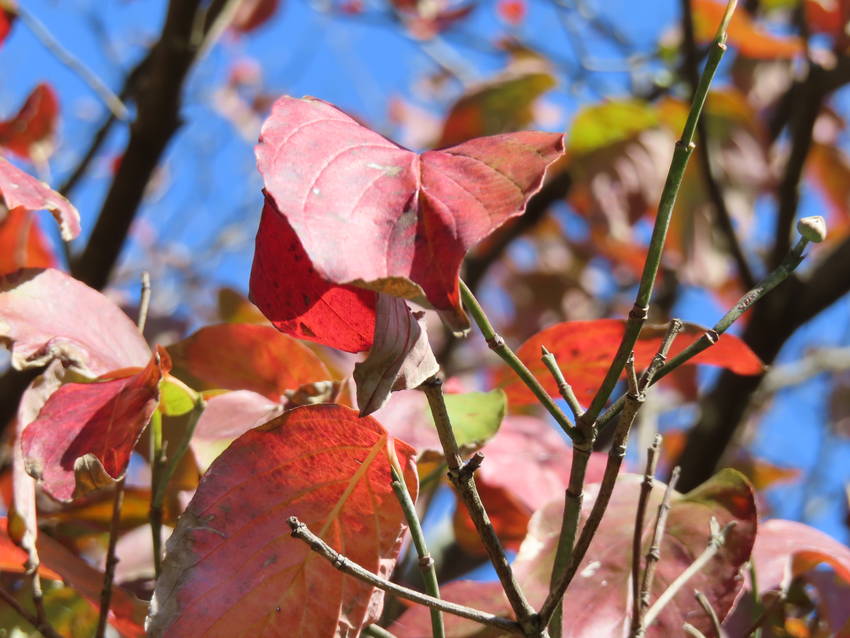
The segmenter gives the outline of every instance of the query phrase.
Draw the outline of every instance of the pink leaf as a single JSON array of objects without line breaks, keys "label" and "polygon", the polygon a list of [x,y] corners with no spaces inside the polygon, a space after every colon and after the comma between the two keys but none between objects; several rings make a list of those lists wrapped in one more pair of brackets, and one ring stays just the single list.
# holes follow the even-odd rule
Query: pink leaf
[{"label": "pink leaf", "polygon": [[146,366],[150,358],[151,351],[133,323],[114,303],[100,293],[60,271],[52,269],[40,270],[30,269],[0,278],[0,341],[12,342],[12,365],[18,369],[41,366],[55,358],[89,376],[98,376],[121,368]]},{"label": "pink leaf", "polygon": [[[527,200],[540,188],[547,166],[561,155],[564,143],[560,134],[524,132],[475,139],[450,148],[418,155],[402,148],[365,127],[331,105],[315,99],[282,97],[275,103],[270,118],[265,122],[257,150],[258,166],[277,211],[265,211],[285,217],[319,277],[334,284],[356,284],[422,302],[448,313],[447,319],[459,330],[469,325],[459,305],[458,276],[460,264],[467,250],[511,217],[523,213]],[[254,300],[262,308],[271,290],[251,287]],[[290,250],[287,245],[266,244],[257,254],[261,260],[264,252]],[[295,277],[286,279],[286,286],[295,286]],[[354,246],[357,250],[340,250],[340,246]]]},{"label": "pink leaf", "polygon": [[9,210],[22,209],[28,211],[49,210],[53,215],[60,226],[62,238],[66,241],[70,241],[78,236],[80,232],[80,220],[78,211],[69,201],[42,182],[0,157],[0,197]]},{"label": "pink leaf", "polygon": [[389,576],[400,548],[404,517],[390,486],[390,465],[397,462],[415,499],[417,483],[411,447],[388,436],[385,430],[371,417],[359,418],[354,410],[340,406],[327,404],[297,408],[284,414],[263,429],[249,431],[232,444],[211,466],[168,543],[168,551],[153,598],[150,636],[201,636],[224,635],[332,637],[358,634],[364,625],[380,616],[383,593],[338,571],[287,532],[287,518],[296,516],[327,542],[364,567],[385,577]]}]

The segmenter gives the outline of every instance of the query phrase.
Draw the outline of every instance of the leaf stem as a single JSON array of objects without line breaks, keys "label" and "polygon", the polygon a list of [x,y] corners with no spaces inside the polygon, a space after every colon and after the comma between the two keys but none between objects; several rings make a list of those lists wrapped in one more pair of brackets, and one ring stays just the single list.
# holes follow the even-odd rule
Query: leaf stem
[{"label": "leaf stem", "polygon": [[396,638],[393,634],[378,625],[372,624],[373,625],[368,625],[363,629],[362,634],[364,636],[369,636],[373,638]]},{"label": "leaf stem", "polygon": [[735,521],[731,521],[720,530],[717,520],[712,518],[711,523],[711,532],[708,544],[704,551],[675,579],[659,597],[647,612],[644,619],[644,627],[648,628],[653,623],[664,608],[686,584],[696,574],[714,557],[725,542],[726,536],[731,528],[735,525]]},{"label": "leaf stem", "polygon": [[672,160],[661,196],[646,259],[634,305],[630,312],[624,334],[617,352],[602,383],[578,426],[586,431],[591,428],[608,400],[625,366],[625,362],[632,351],[648,314],[648,309],[674,206],[688,161],[695,147],[694,138],[697,125],[713,78],[726,49],[726,28],[736,5],[736,0],[729,0],[724,15],[708,54],[708,58],[694,93],[689,113],[680,139],[676,144]]},{"label": "leaf stem", "polygon": [[111,604],[112,588],[115,570],[118,560],[116,553],[116,546],[119,533],[122,505],[123,507],[125,477],[121,477],[114,486],[114,494],[113,505],[103,583],[101,592],[98,622],[95,638],[103,638],[105,634],[108,615]]},{"label": "leaf stem", "polygon": [[[425,586],[426,592],[434,598],[440,599],[439,586],[433,559],[428,550],[424,534],[414,504],[402,475],[394,465],[391,469],[393,480],[391,485],[402,508],[410,530],[412,542],[419,557],[418,564]],[[430,612],[433,638],[445,638],[445,630],[442,616],[439,610],[432,608]]]},{"label": "leaf stem", "polygon": [[525,596],[515,578],[508,560],[479,495],[475,484],[474,473],[483,461],[484,455],[477,451],[466,463],[462,461],[446,406],[442,390],[442,381],[437,377],[432,377],[420,386],[428,401],[443,449],[448,469],[447,475],[464,504],[474,524],[479,537],[497,574],[506,596],[522,628],[523,633],[528,636],[540,635],[537,616]]},{"label": "leaf stem", "polygon": [[[742,296],[736,304],[710,329],[705,332],[701,337],[659,368],[651,383],[653,384],[700,353],[716,343],[721,335],[754,304],[790,276],[804,258],[803,252],[808,244],[808,240],[802,237],[789,252],[780,265],[753,288]],[[625,400],[625,394],[617,399],[598,419],[596,426],[600,429],[606,426],[622,408]]]},{"label": "leaf stem", "polygon": [[695,598],[706,613],[710,620],[715,633],[718,637],[723,635],[723,631],[720,620],[717,614],[707,596],[702,592],[696,589],[694,593]]},{"label": "leaf stem", "polygon": [[565,413],[558,407],[538,380],[505,342],[503,338],[496,332],[479,303],[464,281],[460,279],[460,289],[462,301],[464,306],[478,326],[488,345],[517,375],[533,393],[538,400],[570,438],[575,439],[577,434],[575,428]]},{"label": "leaf stem", "polygon": [[335,569],[401,598],[471,620],[486,625],[495,627],[504,632],[523,635],[524,631],[516,621],[439,599],[393,583],[380,577],[347,558],[332,548],[319,537],[309,530],[308,526],[293,516],[288,521],[292,536],[307,543],[313,551],[325,558]]}]

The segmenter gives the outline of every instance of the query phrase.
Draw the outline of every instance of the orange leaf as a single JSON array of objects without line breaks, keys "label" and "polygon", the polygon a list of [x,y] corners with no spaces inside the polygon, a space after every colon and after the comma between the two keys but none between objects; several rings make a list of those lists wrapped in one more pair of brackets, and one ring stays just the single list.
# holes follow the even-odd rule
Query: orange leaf
[{"label": "orange leaf", "polygon": [[[754,22],[745,11],[740,9],[734,13],[728,28],[728,42],[737,48],[742,55],[752,58],[766,59],[775,58],[791,58],[803,53],[803,44],[798,36],[776,36],[766,31]],[[721,3],[711,0],[694,0],[693,4],[695,35],[700,42],[707,43],[713,40],[725,9],[726,2]]]}]

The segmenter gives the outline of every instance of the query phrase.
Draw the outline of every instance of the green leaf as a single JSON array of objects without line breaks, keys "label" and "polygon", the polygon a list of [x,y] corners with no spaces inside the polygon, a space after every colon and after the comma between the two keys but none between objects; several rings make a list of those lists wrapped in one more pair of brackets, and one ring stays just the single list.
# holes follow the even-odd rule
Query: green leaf
[{"label": "green leaf", "polygon": [[649,104],[639,100],[622,100],[589,107],[579,112],[574,119],[568,139],[568,151],[571,156],[593,151],[615,143],[625,141],[642,131],[660,124],[657,111]]},{"label": "green leaf", "polygon": [[445,394],[445,400],[449,416],[459,445],[463,447],[479,447],[498,431],[506,411],[506,394],[500,389],[487,392],[475,392],[459,394]]},{"label": "green leaf", "polygon": [[175,377],[166,377],[160,383],[160,399],[159,408],[164,416],[179,416],[187,413],[191,411],[195,404],[197,395],[192,389]]}]

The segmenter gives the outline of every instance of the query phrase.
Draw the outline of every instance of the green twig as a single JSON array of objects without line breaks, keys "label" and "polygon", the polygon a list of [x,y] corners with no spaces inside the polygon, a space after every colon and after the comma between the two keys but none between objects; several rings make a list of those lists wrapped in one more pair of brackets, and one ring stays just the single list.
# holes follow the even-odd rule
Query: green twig
[{"label": "green twig", "polygon": [[577,426],[586,432],[592,427],[610,396],[625,366],[625,362],[632,351],[648,314],[648,308],[675,202],[688,161],[695,147],[694,140],[696,129],[710,85],[726,49],[726,29],[735,7],[737,0],[730,0],[709,52],[706,64],[694,93],[689,113],[680,139],[677,143],[660,200],[646,259],[634,305],[629,315],[624,334],[617,352],[605,377],[582,420]]},{"label": "green twig", "polygon": [[307,543],[312,550],[323,557],[336,569],[375,587],[402,598],[486,625],[495,627],[504,633],[524,635],[524,631],[516,621],[432,597],[408,588],[398,585],[380,577],[342,555],[309,530],[308,526],[293,516],[288,521],[292,536]]},{"label": "green twig", "polygon": [[372,624],[374,625],[368,625],[363,629],[362,634],[364,636],[368,636],[374,638],[397,638],[391,633],[382,627]]},{"label": "green twig", "polygon": [[[801,237],[779,266],[752,289],[745,294],[712,328],[670,360],[660,367],[652,380],[653,384],[718,341],[719,337],[753,305],[788,277],[801,262],[804,257],[803,253],[809,242],[806,238]],[[614,402],[598,420],[597,425],[599,429],[605,427],[623,407],[625,395]]]},{"label": "green twig", "polygon": [[584,410],[577,398],[572,387],[566,380],[563,373],[558,364],[555,355],[549,351],[545,346],[542,346],[542,361],[552,375],[557,385],[560,394],[572,412],[577,421],[584,412]]},{"label": "green twig", "polygon": [[[614,434],[602,480],[594,503],[574,547],[567,543],[562,545],[561,541],[566,535],[563,527],[559,541],[559,551],[563,545],[564,555],[568,557],[565,569],[559,573],[557,569],[553,570],[553,579],[550,591],[539,612],[541,621],[547,623],[553,636],[560,636],[560,623],[551,622],[558,618],[564,594],[577,571],[601,522],[611,498],[627,447],[629,433],[645,397],[637,386],[633,355],[625,362],[629,370],[630,390],[626,404]],[[565,504],[565,511],[572,501],[568,498]]]},{"label": "green twig", "polygon": [[460,279],[460,290],[463,304],[478,326],[488,345],[520,378],[559,425],[571,438],[576,439],[576,431],[566,414],[559,408],[536,378],[495,330],[474,295],[464,282]]},{"label": "green twig", "polygon": [[[434,598],[440,599],[439,586],[433,559],[428,551],[424,534],[417,514],[415,506],[402,475],[394,465],[391,469],[393,480],[391,485],[402,508],[411,533],[411,539],[419,558],[418,563],[427,593]],[[430,608],[432,632],[434,638],[445,638],[445,630],[441,613],[438,609]]]}]

